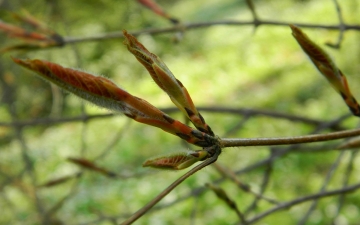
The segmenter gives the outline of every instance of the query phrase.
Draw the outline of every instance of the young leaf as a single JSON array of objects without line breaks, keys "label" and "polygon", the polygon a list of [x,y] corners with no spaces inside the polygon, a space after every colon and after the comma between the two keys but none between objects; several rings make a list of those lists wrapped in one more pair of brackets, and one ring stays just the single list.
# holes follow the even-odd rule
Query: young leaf
[{"label": "young leaf", "polygon": [[178,20],[168,15],[154,0],[138,0],[138,2],[152,11],[158,15],[163,17],[169,20],[173,23],[175,24],[179,22]]},{"label": "young leaf", "polygon": [[42,78],[55,84],[61,88],[70,92],[82,98],[99,106],[109,109],[122,112],[127,116],[139,122],[154,126],[160,128],[185,140],[190,143],[203,147],[211,146],[213,138],[182,123],[170,117],[146,101],[131,94],[120,88],[110,80],[103,77],[93,75],[80,71],[68,68],[65,68],[57,64],[41,60],[24,60],[13,58],[14,62],[39,74]]},{"label": "young leaf", "polygon": [[10,24],[4,22],[0,20],[0,31],[1,31],[7,34],[11,37],[15,37],[24,39],[30,41],[45,41],[49,38],[46,35],[34,32],[30,32],[20,27]]},{"label": "young leaf", "polygon": [[197,151],[181,151],[169,154],[163,155],[162,155],[149,159],[143,163],[143,167],[151,167],[161,169],[179,170],[184,169],[190,166],[199,161],[200,161],[204,160],[209,157],[208,151],[204,150],[199,150]]},{"label": "young leaf", "polygon": [[71,175],[66,175],[68,176],[65,176],[55,179],[48,181],[41,185],[38,186],[40,187],[51,187],[62,184],[76,177]]},{"label": "young leaf", "polygon": [[333,87],[342,97],[349,108],[355,116],[360,116],[360,107],[356,100],[353,96],[349,88],[346,77],[343,74],[336,66],[327,53],[323,50],[320,47],[310,40],[308,36],[304,33],[297,27],[291,24],[290,26],[292,30],[292,34],[306,54],[310,57],[311,60],[320,72],[323,74]]},{"label": "young leaf", "polygon": [[98,166],[94,163],[86,159],[82,158],[76,158],[68,157],[67,160],[79,166],[90,170],[95,171],[108,177],[116,177],[116,174],[113,172],[107,170]]},{"label": "young leaf", "polygon": [[204,119],[201,115],[197,110],[187,90],[180,81],[175,78],[175,77],[165,64],[163,63],[161,59],[154,54],[148,51],[135,37],[125,31],[123,31],[125,38],[124,44],[126,45],[128,49],[136,58],[148,71],[155,82],[161,89],[167,93],[172,101],[190,120],[195,126],[199,130],[213,136],[214,134],[209,126],[206,124]]},{"label": "young leaf", "polygon": [[62,36],[47,28],[29,14],[23,17],[16,14],[14,14],[18,19],[30,24],[41,32],[36,32],[25,30],[24,28],[20,27],[10,24],[4,22],[0,20],[0,32],[4,32],[10,37],[21,39],[25,42],[11,46],[9,46],[4,48],[0,50],[0,52],[4,52],[12,50],[22,50],[37,49],[47,47],[58,46],[62,46],[64,43]]}]

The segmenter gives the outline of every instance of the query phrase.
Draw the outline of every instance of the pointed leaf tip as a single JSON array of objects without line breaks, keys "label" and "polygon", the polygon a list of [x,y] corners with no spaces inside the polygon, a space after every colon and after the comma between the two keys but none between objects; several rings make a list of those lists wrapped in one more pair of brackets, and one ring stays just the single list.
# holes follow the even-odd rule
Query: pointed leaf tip
[{"label": "pointed leaf tip", "polygon": [[211,146],[211,142],[205,140],[205,136],[194,135],[194,129],[178,121],[173,119],[146,101],[142,99],[132,95],[119,87],[110,80],[104,77],[94,75],[81,71],[63,67],[60,65],[42,60],[29,60],[31,59],[24,60],[12,58],[14,62],[37,73],[42,78],[50,82],[55,84],[61,88],[70,92],[98,106],[123,113],[130,118],[138,122],[157,127],[165,131],[182,138],[188,142],[203,147]]},{"label": "pointed leaf tip", "polygon": [[127,33],[125,29],[123,33],[125,37],[124,43],[128,49],[136,58],[148,71],[152,78],[159,87],[165,92],[166,92],[172,101],[190,120],[198,129],[214,137],[214,134],[209,126],[206,124],[204,119],[197,110],[187,90],[183,84],[174,76],[170,70],[162,60],[157,56],[146,49],[135,37]]},{"label": "pointed leaf tip", "polygon": [[163,155],[162,155],[149,159],[143,163],[143,167],[150,167],[159,169],[180,170],[184,169],[190,166],[199,161],[205,160],[209,156],[207,151],[203,150],[200,150],[196,151],[181,151],[169,154]]},{"label": "pointed leaf tip", "polygon": [[348,85],[346,77],[343,74],[338,68],[328,54],[319,46],[312,41],[310,39],[301,29],[294,25],[289,25],[292,30],[292,34],[300,46],[303,50],[309,57],[314,64],[323,76],[329,81],[332,86],[341,96],[353,114],[360,117],[360,107],[356,100],[353,96]]}]

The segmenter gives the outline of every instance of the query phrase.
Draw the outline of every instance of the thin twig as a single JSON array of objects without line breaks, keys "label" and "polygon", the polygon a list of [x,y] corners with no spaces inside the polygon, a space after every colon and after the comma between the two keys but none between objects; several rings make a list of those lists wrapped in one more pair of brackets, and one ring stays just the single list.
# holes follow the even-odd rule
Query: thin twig
[{"label": "thin twig", "polygon": [[[186,30],[198,29],[203,28],[215,26],[252,26],[256,25],[279,26],[288,26],[289,24],[293,24],[299,27],[306,28],[318,29],[339,30],[339,25],[316,24],[312,24],[291,22],[284,22],[269,20],[250,21],[230,20],[219,20],[219,21],[183,23],[181,27],[175,25],[170,27],[160,28],[149,28],[136,31],[129,31],[130,34],[137,36],[137,35],[146,34],[156,35],[166,33],[172,33],[181,31],[185,29]],[[76,43],[83,42],[88,42],[123,38],[122,31],[118,31],[109,33],[96,35],[88,37],[64,37],[64,44]],[[344,30],[360,30],[360,25],[356,24],[344,24]]]},{"label": "thin twig", "polygon": [[78,177],[77,175],[76,178],[77,180],[73,183],[71,188],[69,192],[65,196],[60,199],[47,211],[45,215],[48,220],[50,220],[53,215],[64,205],[66,201],[70,200],[72,196],[73,196],[76,194],[79,182],[79,179],[82,175],[82,173],[78,173]]},{"label": "thin twig", "polygon": [[156,204],[168,194],[176,187],[189,177],[198,171],[207,166],[213,163],[217,160],[218,154],[215,154],[214,156],[206,160],[200,164],[193,168],[175,181],[170,185],[163,191],[146,205],[135,213],[121,224],[124,225],[132,224],[134,222],[142,216],[147,212]]},{"label": "thin twig", "polygon": [[[344,23],[343,26],[336,25],[318,24],[313,24],[290,22],[285,22],[270,20],[243,21],[237,20],[220,20],[218,21],[202,22],[182,23],[181,26],[175,25],[170,27],[158,28],[149,28],[136,31],[130,31],[129,33],[136,36],[139,35],[144,34],[159,35],[157,34],[180,32],[187,30],[197,29],[210,27],[215,26],[258,26],[262,25],[273,26],[288,26],[290,23],[299,27],[315,29],[342,30],[346,31],[349,30],[360,30],[360,25],[356,24],[348,24]],[[121,39],[124,37],[121,31],[117,31],[113,32],[86,37],[63,37],[63,41],[56,47],[62,47],[67,44],[71,44],[78,43],[99,41],[115,39]],[[52,48],[55,46],[47,46],[49,47],[44,47],[32,49],[33,50],[38,50],[46,48]]]},{"label": "thin twig", "polygon": [[260,214],[259,214],[251,219],[247,220],[247,223],[250,224],[254,223],[267,216],[276,212],[280,210],[287,209],[295,205],[297,205],[304,202],[309,201],[316,199],[332,196],[342,194],[346,194],[355,191],[360,188],[360,183],[354,185],[339,189],[331,191],[319,193],[302,197],[283,203],[280,204]]},{"label": "thin twig", "polygon": [[334,47],[333,48],[339,49],[341,45],[341,41],[342,42],[345,30],[345,26],[342,14],[341,8],[337,0],[333,0],[337,13],[339,21],[339,36],[337,42],[334,44],[333,44],[329,42],[325,43],[330,47]]},{"label": "thin twig", "polygon": [[[238,175],[248,172],[263,166],[271,164],[272,162],[290,152],[294,149],[301,147],[298,145],[293,145],[283,149],[280,150],[282,151],[278,151],[267,158],[254,163],[242,169],[235,172]],[[206,189],[207,188],[201,187],[194,189],[188,194],[172,202],[162,205],[155,207],[152,211],[156,210],[160,210],[177,204],[182,202],[193,196],[197,196],[203,193]],[[313,133],[316,132],[320,132],[321,130],[328,129],[328,128],[340,123],[347,118],[348,118],[348,115],[346,115],[335,119],[335,120],[319,124],[319,126],[314,129]],[[212,182],[214,184],[219,184],[225,180],[225,178],[221,178]]]},{"label": "thin twig", "polygon": [[253,19],[254,26],[254,30],[256,30],[256,29],[259,25],[259,23],[260,21],[256,12],[254,4],[253,4],[252,0],[246,0],[247,5],[251,12]]},{"label": "thin twig", "polygon": [[[14,127],[15,134],[14,137],[18,142],[20,146],[22,161],[25,167],[25,173],[29,174],[30,183],[33,188],[31,194],[34,196],[30,196],[34,199],[34,203],[41,223],[46,224],[45,211],[44,205],[38,195],[36,187],[37,179],[36,172],[34,167],[34,163],[29,154],[29,148],[24,138],[23,129],[20,127]],[[8,98],[6,98],[4,102],[6,105],[12,121],[16,121],[18,118],[18,113],[15,107],[12,106],[13,102],[15,102],[15,94],[14,87],[10,86],[5,82],[1,79],[0,83],[6,90],[10,91]],[[2,79],[4,75],[1,70],[2,66],[0,63],[0,75]]]},{"label": "thin twig", "polygon": [[35,119],[27,121],[20,121],[22,120],[17,121],[13,121],[8,123],[6,122],[0,122],[0,126],[7,127],[15,127],[36,126],[46,126],[59,124],[73,122],[81,122],[95,119],[99,119],[111,117],[115,116],[117,114],[109,113],[107,114],[103,114],[87,115],[83,115],[67,118],[64,117],[60,118],[45,118]]},{"label": "thin twig", "polygon": [[94,158],[94,162],[101,159],[105,157],[122,138],[123,136],[124,138],[124,133],[128,130],[131,123],[131,120],[127,120],[126,124],[120,129],[119,130],[115,135],[110,143],[105,147],[103,151],[101,151],[99,155]]},{"label": "thin twig", "polygon": [[255,192],[251,189],[249,185],[245,184],[239,180],[234,172],[223,165],[219,163],[214,163],[213,165],[216,170],[225,177],[228,178],[234,182],[239,188],[245,192],[250,193],[256,197],[264,200],[272,204],[278,204],[278,202],[277,201],[267,197]]},{"label": "thin twig", "polygon": [[238,131],[248,122],[251,117],[251,115],[247,114],[245,115],[244,115],[242,119],[232,127],[226,131],[226,133],[222,135],[225,137],[229,136],[234,133]]},{"label": "thin twig", "polygon": [[[321,193],[325,192],[326,188],[326,187],[330,181],[335,171],[338,167],[343,157],[345,152],[340,152],[336,160],[332,165],[329,170],[321,187],[319,191],[319,193]],[[312,213],[316,208],[318,201],[318,199],[315,199],[312,203],[308,210],[304,216],[299,222],[298,225],[304,225]]]},{"label": "thin twig", "polygon": [[190,225],[195,225],[196,223],[195,224],[196,220],[196,215],[198,210],[199,200],[199,196],[194,196],[193,200],[194,200],[193,206],[191,211],[190,218]]},{"label": "thin twig", "polygon": [[[256,198],[254,200],[248,207],[245,211],[244,214],[245,215],[249,214],[252,210],[256,209],[258,203],[262,198],[259,197],[262,196],[265,191],[267,186],[268,186],[270,180],[270,176],[272,172],[272,164],[268,164],[266,168],[265,169],[261,186],[259,194],[261,196],[256,196]],[[278,204],[277,200],[276,203],[277,204]]]},{"label": "thin twig", "polygon": [[[297,116],[289,114],[273,111],[261,109],[241,108],[221,107],[215,106],[217,107],[197,107],[199,111],[205,112],[216,113],[236,114],[240,115],[249,116],[263,116],[281,119],[285,119],[294,122],[299,122],[319,126],[317,125],[329,123],[327,121],[323,121],[315,119],[311,119],[306,117]],[[26,121],[0,122],[0,126],[7,127],[20,126],[18,127],[27,126],[52,125],[72,122],[79,122],[105,118],[116,116],[121,114],[108,113],[106,114],[83,115],[67,118],[43,118]],[[166,108],[160,108],[160,110],[166,113],[172,113],[179,112],[178,108],[174,107],[170,107]],[[345,128],[340,126],[337,122],[328,128],[335,130],[344,130]],[[348,118],[351,114],[347,114]]]},{"label": "thin twig", "polygon": [[[349,181],[351,176],[352,171],[353,173],[353,168],[354,162],[356,157],[359,152],[359,150],[351,152],[351,153],[348,164],[346,170],[346,171],[343,176],[343,182],[342,186],[343,188],[347,186],[348,186]],[[342,207],[344,204],[345,199],[345,195],[340,193],[338,203],[338,207],[336,212],[333,218],[333,224],[335,224],[335,221],[340,214]]]}]

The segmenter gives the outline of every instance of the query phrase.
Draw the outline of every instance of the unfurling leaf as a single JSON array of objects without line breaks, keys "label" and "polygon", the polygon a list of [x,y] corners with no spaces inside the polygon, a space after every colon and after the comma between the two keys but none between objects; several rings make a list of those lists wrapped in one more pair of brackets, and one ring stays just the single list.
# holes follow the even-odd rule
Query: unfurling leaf
[{"label": "unfurling leaf", "polygon": [[113,172],[107,170],[98,166],[94,163],[86,159],[82,158],[73,158],[69,157],[67,160],[77,165],[90,170],[95,171],[104,175],[108,177],[116,177],[116,174]]},{"label": "unfurling leaf", "polygon": [[169,20],[173,23],[175,24],[179,22],[178,20],[174,18],[169,15],[153,0],[138,0],[138,2],[148,8],[152,11],[158,15],[163,17]]},{"label": "unfurling leaf", "polygon": [[339,92],[342,97],[349,108],[355,116],[360,116],[360,107],[356,100],[353,96],[349,88],[346,77],[343,74],[340,69],[338,69],[334,62],[331,59],[327,53],[323,50],[316,44],[310,40],[308,36],[304,33],[297,27],[291,24],[290,26],[292,30],[292,34],[306,54],[308,55],[317,68],[326,78],[331,84],[336,91]]},{"label": "unfurling leaf", "polygon": [[185,140],[190,143],[203,147],[207,147],[212,145],[209,136],[186,125],[170,117],[146,101],[142,99],[132,95],[119,87],[108,79],[100,76],[96,76],[80,71],[68,68],[65,68],[57,64],[41,60],[24,60],[13,58],[14,62],[39,74],[42,78],[55,84],[61,88],[70,92],[82,98],[99,106],[109,109],[122,112],[127,116],[139,122],[154,126],[160,128]]},{"label": "unfurling leaf", "polygon": [[43,48],[52,47],[58,46],[58,44],[53,42],[41,42],[37,43],[33,43],[35,44],[29,43],[13,45],[0,49],[0,53],[5,52],[7,52],[15,50],[34,50]]},{"label": "unfurling leaf", "polygon": [[63,39],[60,35],[56,34],[54,34],[50,36],[44,35],[40,33],[34,32],[29,32],[21,28],[6,24],[0,21],[0,31],[7,33],[9,37],[15,37],[21,39],[23,39],[25,42],[0,49],[0,52],[5,52],[13,50],[26,50],[39,49],[49,47],[61,46],[64,44]]},{"label": "unfurling leaf", "polygon": [[67,175],[69,176],[64,176],[59,178],[48,181],[41,185],[38,186],[40,187],[51,187],[59,185],[64,183],[76,177],[72,175]]},{"label": "unfurling leaf", "polygon": [[161,169],[179,170],[184,169],[190,166],[199,161],[205,160],[205,159],[209,157],[208,151],[204,150],[199,150],[197,151],[182,151],[164,155],[159,156],[149,159],[145,162],[143,163],[143,167],[151,167]]},{"label": "unfurling leaf", "polygon": [[26,50],[57,46],[62,46],[64,43],[63,37],[47,27],[44,23],[40,21],[27,12],[23,10],[22,14],[18,14],[14,13],[13,16],[18,20],[31,26],[34,30],[29,30],[12,24],[6,23],[0,20],[0,32],[2,32],[13,38],[22,39],[23,41],[22,43],[11,46],[6,47],[0,50],[0,52],[4,52],[12,50]]},{"label": "unfurling leaf", "polygon": [[1,31],[7,34],[11,37],[21,38],[30,41],[45,41],[49,38],[46,35],[35,32],[30,32],[20,27],[10,24],[4,22],[0,20],[0,31]]},{"label": "unfurling leaf", "polygon": [[197,110],[187,90],[180,81],[175,78],[175,77],[165,64],[163,63],[161,59],[154,54],[148,51],[135,37],[129,34],[125,31],[123,31],[125,38],[124,44],[126,45],[128,49],[136,58],[148,71],[153,79],[160,88],[167,93],[172,101],[190,120],[199,130],[213,136],[214,134],[209,126],[206,124],[204,119],[201,115]]}]

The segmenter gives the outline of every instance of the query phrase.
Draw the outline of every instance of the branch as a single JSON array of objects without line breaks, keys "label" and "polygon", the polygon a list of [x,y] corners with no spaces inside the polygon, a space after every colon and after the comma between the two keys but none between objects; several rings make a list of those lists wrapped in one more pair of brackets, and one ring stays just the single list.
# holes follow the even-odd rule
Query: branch
[{"label": "branch", "polygon": [[[321,193],[325,192],[326,188],[327,187],[337,168],[338,168],[341,161],[344,155],[344,152],[340,152],[337,158],[328,171],[322,186],[321,187],[319,191],[319,193]],[[315,199],[312,203],[305,215],[303,217],[298,224],[298,225],[302,225],[306,224],[307,221],[316,208],[318,203],[318,199]]]},{"label": "branch", "polygon": [[228,138],[224,138],[220,140],[221,147],[234,147],[253,146],[257,146],[280,145],[285,145],[298,144],[316,142],[328,141],[333,140],[345,138],[352,137],[360,135],[360,129],[354,129],[350,130],[336,132],[325,134],[318,134],[302,136],[293,137],[273,138],[238,138],[234,139]]},{"label": "branch", "polygon": [[[238,175],[248,172],[260,167],[264,166],[269,165],[277,159],[283,156],[294,149],[295,149],[299,147],[299,145],[295,146],[288,146],[284,149],[282,149],[279,151],[273,154],[269,157],[265,159],[261,160],[258,161],[239,170],[235,172]],[[184,201],[193,196],[198,196],[202,194],[206,189],[207,188],[201,187],[194,189],[187,195],[181,197],[174,201],[166,204],[155,207],[154,206],[154,210],[159,210],[175,205]],[[325,123],[319,124],[319,126],[315,128],[313,132],[319,132],[322,130],[327,129],[330,127],[340,123],[347,118],[347,116],[343,116],[341,117],[335,119],[335,120]],[[225,178],[221,178],[211,182],[214,184],[219,184],[225,180]]]},{"label": "branch", "polygon": [[[321,28],[331,30],[360,30],[360,25],[356,24],[346,24],[346,23],[338,25],[314,24],[301,23],[289,22],[284,22],[269,20],[244,21],[236,20],[218,20],[220,21],[203,22],[185,23],[169,27],[161,28],[150,28],[129,32],[131,34],[135,36],[142,34],[147,34],[156,35],[166,33],[171,33],[180,32],[186,30],[190,30],[203,28],[215,26],[258,26],[262,25],[273,26],[284,26],[288,27],[289,24],[293,24],[299,27],[315,29]],[[63,45],[84,42],[100,41],[105,40],[116,39],[120,39],[124,38],[122,31],[113,32],[102,34],[86,37],[64,37]]]},{"label": "branch", "polygon": [[330,47],[337,49],[339,49],[342,41],[343,40],[344,32],[345,30],[343,17],[340,5],[339,4],[337,1],[338,0],[333,0],[338,16],[339,22],[339,36],[337,42],[334,44],[327,42],[326,45],[328,45]]},{"label": "branch", "polygon": [[[279,119],[283,119],[295,122],[307,123],[307,124],[319,126],[319,125],[328,123],[328,121],[319,120],[285,113],[268,110],[259,109],[243,108],[219,107],[198,107],[199,111],[214,113],[218,113],[235,114],[247,116],[263,116],[275,118]],[[18,127],[29,126],[48,125],[52,125],[65,123],[72,122],[86,122],[90,120],[111,117],[116,116],[119,114],[109,113],[104,114],[83,115],[67,118],[42,118],[25,121],[0,122],[0,127]],[[160,110],[166,113],[180,112],[176,107],[169,107],[167,108],[160,108]],[[329,128],[336,130],[345,130],[346,128],[341,126],[337,123],[333,123]],[[348,118],[349,116],[352,114],[348,114]]]},{"label": "branch", "polygon": [[326,192],[323,192],[298,198],[294,200],[288,202],[282,203],[281,204],[270,209],[258,215],[247,221],[247,225],[248,224],[254,223],[275,212],[283,209],[287,209],[293,206],[304,202],[321,198],[326,197],[342,194],[343,194],[355,191],[360,188],[360,183],[348,187],[335,190]]},{"label": "branch", "polygon": [[[344,189],[348,184],[351,177],[352,171],[353,173],[354,162],[359,151],[357,150],[358,151],[351,152],[351,153],[346,170],[344,174],[343,175],[343,183],[342,185]],[[345,199],[345,194],[340,194],[339,197],[337,210],[333,218],[333,224],[336,224],[335,221],[338,217],[340,214],[341,210],[344,205]]]},{"label": "branch", "polygon": [[[255,192],[251,189],[250,185],[244,183],[240,181],[240,180],[233,171],[226,167],[226,166],[219,163],[214,163],[213,165],[216,170],[225,178],[227,178],[234,182],[239,188],[245,192],[249,193],[255,196],[257,200],[258,199],[262,199],[272,204],[278,204],[278,202],[277,201],[270,198],[266,197],[261,194]],[[209,184],[212,185],[214,184]]]},{"label": "branch", "polygon": [[107,114],[97,114],[93,115],[81,114],[83,115],[67,118],[40,118],[31,120],[23,121],[18,121],[20,120],[9,122],[0,122],[0,127],[15,127],[36,126],[43,125],[47,126],[65,123],[72,122],[86,122],[90,120],[96,119],[100,119],[110,117],[112,117],[117,114],[109,113]]}]

